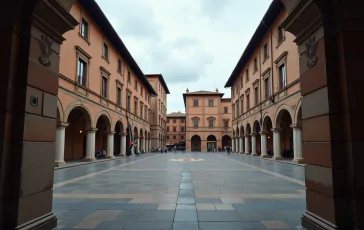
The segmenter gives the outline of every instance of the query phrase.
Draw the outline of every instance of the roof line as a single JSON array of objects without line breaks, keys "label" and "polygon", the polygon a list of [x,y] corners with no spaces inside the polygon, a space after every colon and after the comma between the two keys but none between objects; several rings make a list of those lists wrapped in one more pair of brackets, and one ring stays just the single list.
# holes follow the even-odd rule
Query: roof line
[{"label": "roof line", "polygon": [[144,75],[148,78],[150,76],[158,76],[158,77],[162,84],[167,94],[170,94],[170,92],[168,88],[166,83],[162,74],[146,74]]},{"label": "roof line", "polygon": [[119,36],[95,0],[77,0],[81,5],[87,12],[93,20],[98,26],[100,30],[104,33],[113,45],[118,52],[122,55],[129,65],[140,79],[146,86],[151,95],[157,95],[157,94],[134,59]]},{"label": "roof line", "polygon": [[265,14],[262,19],[248,44],[238,62],[236,66],[231,74],[224,87],[226,88],[232,86],[234,81],[240,74],[241,70],[249,60],[252,55],[262,40],[269,28],[272,24],[284,7],[283,3],[279,0],[273,0]]}]

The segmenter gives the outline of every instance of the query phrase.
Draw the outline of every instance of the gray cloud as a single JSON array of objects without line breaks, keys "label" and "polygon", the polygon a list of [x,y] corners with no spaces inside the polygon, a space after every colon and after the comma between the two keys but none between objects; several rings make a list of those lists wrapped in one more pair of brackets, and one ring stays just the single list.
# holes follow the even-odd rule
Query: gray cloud
[{"label": "gray cloud", "polygon": [[133,1],[127,0],[96,0],[141,68],[144,73],[162,73],[166,81],[171,93],[168,97],[168,112],[179,111],[184,111],[183,94],[188,86],[190,91],[205,90],[213,91],[217,88],[229,98],[231,90],[222,88],[227,80],[261,19],[272,0],[247,1],[243,0],[140,0]]}]

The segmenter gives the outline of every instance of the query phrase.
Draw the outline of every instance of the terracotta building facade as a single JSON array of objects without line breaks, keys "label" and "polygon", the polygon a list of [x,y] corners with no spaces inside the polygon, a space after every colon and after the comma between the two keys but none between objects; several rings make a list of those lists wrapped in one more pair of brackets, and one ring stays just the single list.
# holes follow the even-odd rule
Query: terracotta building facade
[{"label": "terracotta building facade", "polygon": [[225,146],[231,146],[232,141],[231,136],[232,131],[231,126],[232,122],[231,113],[231,98],[222,98],[224,94],[219,92],[217,88],[216,91],[201,91],[191,92],[187,89],[183,95],[186,112],[186,151],[206,151],[221,148]]},{"label": "terracotta building facade", "polygon": [[179,111],[178,112],[174,112],[169,114],[167,114],[167,146],[170,147],[178,146],[181,147],[185,147],[186,143],[186,114]]},{"label": "terracotta building facade", "polygon": [[[150,118],[151,108],[151,97],[159,97],[111,25],[108,21],[95,1],[78,0],[72,6],[69,13],[80,23],[75,29],[63,34],[66,40],[60,48],[59,82],[57,106],[57,121],[55,166],[63,165],[67,160],[83,159],[90,161],[95,161],[95,150],[104,149],[108,158],[125,155],[130,142],[135,140],[138,144],[139,151],[145,151],[150,148],[151,140]],[[132,129],[133,139],[127,134],[127,117]]]},{"label": "terracotta building facade", "polygon": [[149,82],[157,93],[157,96],[151,98],[151,103],[150,122],[150,126],[151,134],[150,139],[151,143],[150,148],[166,147],[167,137],[167,129],[166,125],[167,117],[166,119],[167,107],[167,94],[170,94],[169,90],[165,81],[161,74],[148,74],[146,76]]},{"label": "terracotta building facade", "polygon": [[231,103],[233,123],[233,152],[265,158],[270,157],[278,161],[283,158],[290,158],[296,163],[303,163],[302,145],[301,96],[299,70],[299,56],[297,50],[297,46],[294,42],[295,36],[284,30],[281,24],[288,15],[281,1],[273,1],[258,27],[227,82],[225,87],[231,87]]}]

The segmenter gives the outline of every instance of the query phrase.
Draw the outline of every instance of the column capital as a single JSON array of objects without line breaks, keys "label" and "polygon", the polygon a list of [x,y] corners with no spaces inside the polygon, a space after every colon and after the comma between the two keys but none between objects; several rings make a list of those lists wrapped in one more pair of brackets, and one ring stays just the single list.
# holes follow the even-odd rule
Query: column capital
[{"label": "column capital", "polygon": [[117,132],[113,131],[111,131],[106,133],[109,135],[113,135]]},{"label": "column capital", "polygon": [[270,133],[267,131],[263,131],[258,133],[261,135],[268,135]]},{"label": "column capital", "polygon": [[244,137],[248,137],[252,134],[245,134]]},{"label": "column capital", "polygon": [[256,136],[258,134],[256,133],[251,133],[250,136]]},{"label": "column capital", "polygon": [[59,122],[61,123],[57,124],[57,128],[65,128],[69,126],[69,123],[63,122]]},{"label": "column capital", "polygon": [[271,132],[277,133],[281,131],[283,129],[279,128],[274,128],[270,130],[273,131]]},{"label": "column capital", "polygon": [[90,129],[86,129],[85,131],[93,133],[91,132],[95,132],[99,130],[96,128],[88,128]]},{"label": "column capital", "polygon": [[126,134],[124,133],[119,133],[120,136],[126,136]]},{"label": "column capital", "polygon": [[291,128],[295,130],[301,129],[303,127],[301,125],[297,124],[294,124],[290,125]]}]

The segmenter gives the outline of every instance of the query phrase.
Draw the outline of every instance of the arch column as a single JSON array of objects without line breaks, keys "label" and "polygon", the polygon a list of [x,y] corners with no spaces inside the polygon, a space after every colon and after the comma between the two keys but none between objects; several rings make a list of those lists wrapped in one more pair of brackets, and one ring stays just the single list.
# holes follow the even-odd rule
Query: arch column
[{"label": "arch column", "polygon": [[235,150],[235,137],[233,137],[232,140],[232,152],[236,151]]},{"label": "arch column", "polygon": [[57,167],[58,167],[66,165],[66,163],[64,160],[65,139],[65,131],[66,127],[70,124],[66,123],[60,123],[56,130],[55,153],[54,166]]},{"label": "arch column", "polygon": [[280,141],[280,131],[283,129],[277,128],[273,129],[272,128],[273,134],[273,146],[274,156],[271,158],[274,160],[282,160],[283,158],[281,154]]},{"label": "arch column", "polygon": [[240,137],[238,137],[240,136],[236,137],[236,146],[235,153],[239,153],[240,151]]},{"label": "arch column", "polygon": [[294,159],[291,161],[294,163],[300,164],[304,163],[304,160],[302,152],[302,131],[301,126],[297,125],[291,125],[291,126],[293,130],[293,139],[294,155]]},{"label": "arch column", "polygon": [[246,134],[245,137],[245,155],[250,155],[251,153],[249,151],[250,146],[249,143],[249,134]]},{"label": "arch column", "polygon": [[252,149],[252,156],[258,156],[258,153],[256,151],[256,133],[252,133],[251,135]]},{"label": "arch column", "polygon": [[261,153],[260,157],[263,158],[269,158],[269,156],[267,150],[267,133],[265,132],[260,132],[261,142]]},{"label": "arch column", "polygon": [[242,135],[239,139],[239,149],[238,153],[240,154],[244,154],[244,142],[243,144],[244,140],[243,136]]},{"label": "arch column", "polygon": [[86,161],[96,161],[95,154],[95,137],[96,131],[99,129],[93,128],[88,130],[87,129],[87,134],[86,151],[86,157],[83,159]]},{"label": "arch column", "polygon": [[120,150],[120,155],[122,156],[126,156],[126,136],[125,134],[121,134]]},{"label": "arch column", "polygon": [[115,132],[109,132],[107,137],[107,153],[106,157],[107,159],[111,159],[115,158],[114,155],[114,136]]}]

